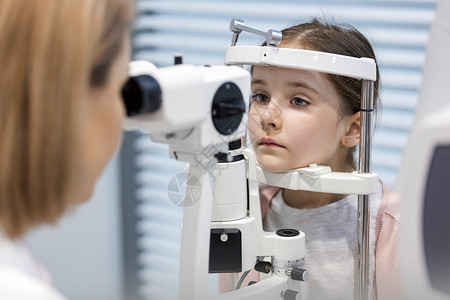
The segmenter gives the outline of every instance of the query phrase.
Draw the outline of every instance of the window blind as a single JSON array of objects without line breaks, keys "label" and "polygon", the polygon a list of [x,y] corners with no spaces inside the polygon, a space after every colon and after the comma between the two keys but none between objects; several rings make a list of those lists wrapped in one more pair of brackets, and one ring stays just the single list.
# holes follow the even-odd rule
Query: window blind
[{"label": "window blind", "polygon": [[[413,120],[415,108],[418,100],[430,24],[433,19],[437,0],[409,1],[404,0],[352,1],[348,0],[334,1],[265,0],[191,1],[157,0],[138,0],[136,4],[138,13],[133,36],[133,59],[147,59],[160,67],[171,65],[175,54],[182,54],[183,62],[196,65],[213,64],[223,64],[225,51],[231,42],[230,19],[237,18],[244,20],[246,25],[265,31],[269,29],[281,29],[316,17],[334,22],[350,23],[370,39],[376,53],[381,76],[381,93],[382,109],[373,141],[373,169],[388,185],[394,185],[404,149]],[[127,134],[122,153],[122,166],[133,167],[124,177],[123,184],[129,186],[123,196],[129,214],[125,234],[134,238],[126,240],[129,249],[124,249],[127,266],[127,292],[130,299],[176,299],[177,295],[179,255],[182,209],[168,199],[167,186],[169,181],[184,170],[184,164],[168,158],[167,146],[152,143],[147,135]],[[259,45],[263,40],[242,32],[237,45]]]}]

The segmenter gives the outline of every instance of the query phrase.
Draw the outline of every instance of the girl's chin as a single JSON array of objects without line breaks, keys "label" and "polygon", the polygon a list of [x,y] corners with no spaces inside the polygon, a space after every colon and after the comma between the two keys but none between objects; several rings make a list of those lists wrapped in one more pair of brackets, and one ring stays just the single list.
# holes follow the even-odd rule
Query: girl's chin
[{"label": "girl's chin", "polygon": [[259,162],[258,164],[265,170],[270,172],[277,173],[281,173],[290,171],[290,169],[288,168],[286,168],[279,164],[269,163],[271,164],[265,163],[263,163]]},{"label": "girl's chin", "polygon": [[300,168],[305,167],[309,166],[308,165],[295,167],[293,168],[291,163],[284,163],[280,161],[276,161],[270,160],[269,162],[267,161],[258,161],[259,166],[261,166],[264,170],[275,173],[283,173],[291,171]]}]

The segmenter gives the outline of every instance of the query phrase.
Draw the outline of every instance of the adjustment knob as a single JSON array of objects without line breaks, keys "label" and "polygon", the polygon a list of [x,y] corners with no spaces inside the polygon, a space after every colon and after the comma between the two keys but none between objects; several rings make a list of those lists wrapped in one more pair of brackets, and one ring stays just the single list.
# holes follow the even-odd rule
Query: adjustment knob
[{"label": "adjustment knob", "polygon": [[307,270],[297,267],[295,267],[291,269],[286,271],[286,275],[290,276],[293,280],[304,281],[306,281],[307,280],[309,276],[309,272]]},{"label": "adjustment knob", "polygon": [[276,231],[276,233],[278,236],[287,237],[294,237],[299,235],[301,233],[298,230],[294,229],[280,229]]},{"label": "adjustment knob", "polygon": [[287,290],[281,293],[283,300],[302,300],[302,294],[299,292],[289,289],[287,289]]},{"label": "adjustment knob", "polygon": [[254,269],[259,272],[265,273],[267,274],[273,271],[273,267],[271,263],[269,262],[264,261],[260,261],[255,265]]},{"label": "adjustment knob", "polygon": [[223,242],[227,242],[228,240],[228,233],[226,232],[222,232],[220,235],[220,240]]}]

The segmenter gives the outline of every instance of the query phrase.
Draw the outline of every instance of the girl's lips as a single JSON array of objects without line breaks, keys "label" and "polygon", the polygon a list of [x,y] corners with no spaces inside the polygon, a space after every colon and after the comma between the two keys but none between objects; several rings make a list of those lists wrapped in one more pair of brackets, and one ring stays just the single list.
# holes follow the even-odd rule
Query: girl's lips
[{"label": "girl's lips", "polygon": [[285,148],[285,147],[279,144],[273,140],[269,138],[261,138],[259,145],[260,145],[268,147],[280,147]]}]

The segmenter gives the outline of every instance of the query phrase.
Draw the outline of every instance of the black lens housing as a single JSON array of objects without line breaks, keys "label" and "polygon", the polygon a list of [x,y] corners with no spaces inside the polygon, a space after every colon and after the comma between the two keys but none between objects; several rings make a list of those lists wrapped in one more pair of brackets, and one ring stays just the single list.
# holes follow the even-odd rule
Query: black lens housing
[{"label": "black lens housing", "polygon": [[122,90],[122,96],[126,110],[126,115],[129,117],[143,114],[152,113],[160,108],[162,101],[162,91],[160,86],[156,79],[149,75],[138,75],[130,78],[124,86]]},{"label": "black lens housing", "polygon": [[246,111],[244,99],[239,87],[234,82],[224,82],[217,90],[214,96],[211,109],[212,113],[212,121],[217,131],[223,135],[232,135],[238,128]]}]

